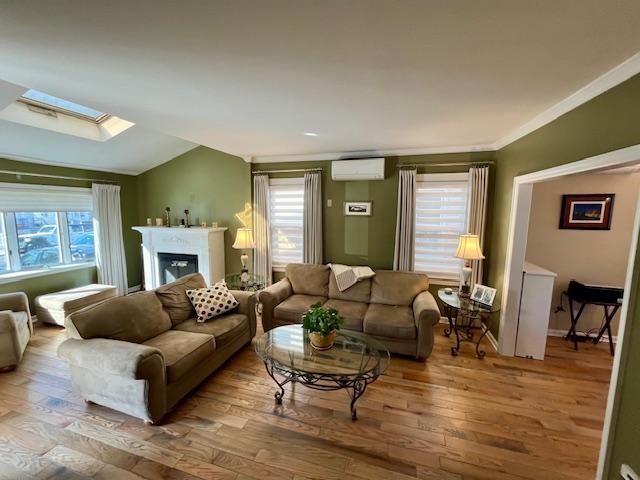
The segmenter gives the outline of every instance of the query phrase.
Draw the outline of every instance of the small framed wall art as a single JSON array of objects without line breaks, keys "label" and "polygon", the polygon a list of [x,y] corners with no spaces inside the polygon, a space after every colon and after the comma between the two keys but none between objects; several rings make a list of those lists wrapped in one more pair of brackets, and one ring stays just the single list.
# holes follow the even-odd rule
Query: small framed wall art
[{"label": "small framed wall art", "polygon": [[612,212],[615,196],[615,194],[571,194],[562,196],[562,205],[559,228],[564,229],[597,230],[610,230],[611,226]]},{"label": "small framed wall art", "polygon": [[371,216],[372,206],[372,202],[344,202],[344,214],[347,216]]}]

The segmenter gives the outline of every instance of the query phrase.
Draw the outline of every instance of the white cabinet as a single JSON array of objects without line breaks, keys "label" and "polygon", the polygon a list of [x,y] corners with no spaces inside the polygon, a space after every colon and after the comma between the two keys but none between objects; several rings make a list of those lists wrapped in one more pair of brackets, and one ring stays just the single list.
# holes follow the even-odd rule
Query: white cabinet
[{"label": "white cabinet", "polygon": [[554,283],[556,273],[525,261],[522,280],[522,290],[519,313],[515,355],[517,356],[543,360],[545,353],[547,335]]}]

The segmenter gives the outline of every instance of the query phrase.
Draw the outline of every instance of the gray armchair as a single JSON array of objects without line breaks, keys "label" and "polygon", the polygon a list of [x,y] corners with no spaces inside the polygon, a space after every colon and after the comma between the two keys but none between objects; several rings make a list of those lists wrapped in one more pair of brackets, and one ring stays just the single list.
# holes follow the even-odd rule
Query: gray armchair
[{"label": "gray armchair", "polygon": [[0,372],[12,371],[20,362],[30,338],[33,333],[33,328],[28,299],[25,293],[17,292],[18,293],[0,294]]}]

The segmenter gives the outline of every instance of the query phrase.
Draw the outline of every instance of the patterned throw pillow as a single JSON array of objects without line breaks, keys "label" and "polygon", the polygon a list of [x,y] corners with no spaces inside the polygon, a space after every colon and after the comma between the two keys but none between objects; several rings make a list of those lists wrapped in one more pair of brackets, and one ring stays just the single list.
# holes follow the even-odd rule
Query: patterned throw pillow
[{"label": "patterned throw pillow", "polygon": [[186,293],[194,307],[198,316],[197,322],[203,322],[229,311],[233,309],[238,305],[238,301],[236,300],[228,289],[224,280],[220,280],[211,287],[191,290],[187,290]]}]

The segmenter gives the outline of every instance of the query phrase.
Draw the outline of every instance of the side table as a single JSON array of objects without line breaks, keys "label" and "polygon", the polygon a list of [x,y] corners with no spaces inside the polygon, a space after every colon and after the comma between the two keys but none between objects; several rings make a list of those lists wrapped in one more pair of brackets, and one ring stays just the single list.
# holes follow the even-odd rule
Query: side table
[{"label": "side table", "polygon": [[258,275],[250,273],[245,274],[244,280],[241,273],[233,273],[224,277],[228,288],[232,290],[253,291],[258,291],[266,288],[266,279]]},{"label": "side table", "polygon": [[458,355],[461,342],[470,342],[474,344],[477,357],[482,360],[487,353],[480,348],[480,343],[489,331],[488,323],[490,322],[491,315],[499,310],[490,306],[479,303],[466,297],[460,297],[457,291],[453,290],[450,294],[443,289],[438,289],[438,298],[443,302],[445,313],[449,322],[449,326],[444,330],[444,335],[448,337],[454,332],[456,339],[456,345],[451,347],[451,352],[454,356]]}]

